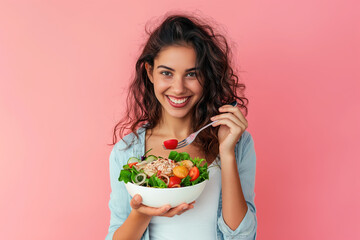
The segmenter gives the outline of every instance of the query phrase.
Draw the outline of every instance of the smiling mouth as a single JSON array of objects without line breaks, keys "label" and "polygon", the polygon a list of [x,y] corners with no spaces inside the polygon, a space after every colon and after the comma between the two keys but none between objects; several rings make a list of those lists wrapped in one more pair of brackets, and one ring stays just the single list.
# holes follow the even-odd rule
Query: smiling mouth
[{"label": "smiling mouth", "polygon": [[169,96],[167,96],[170,101],[175,104],[182,104],[186,102],[189,98],[190,97],[177,98]]}]

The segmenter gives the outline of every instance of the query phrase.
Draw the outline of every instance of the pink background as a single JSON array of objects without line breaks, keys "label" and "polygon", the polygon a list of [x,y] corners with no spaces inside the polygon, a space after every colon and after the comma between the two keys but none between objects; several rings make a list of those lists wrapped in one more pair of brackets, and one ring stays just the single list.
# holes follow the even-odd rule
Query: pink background
[{"label": "pink background", "polygon": [[249,130],[255,139],[257,154],[256,199],[258,214],[258,239],[360,239],[359,221],[360,183],[358,175],[360,167],[360,120],[359,35],[358,1],[326,1],[316,0],[294,1],[281,0],[267,1],[195,1],[191,0],[173,1],[93,1],[0,1],[0,205],[0,239],[104,239],[109,223],[108,201],[110,192],[108,166],[112,128],[122,114],[125,89],[132,74],[135,59],[143,42],[145,24],[149,20],[155,20],[168,10],[189,10],[216,21],[232,42],[241,79],[247,84],[247,95],[250,100],[248,119],[250,123]]}]

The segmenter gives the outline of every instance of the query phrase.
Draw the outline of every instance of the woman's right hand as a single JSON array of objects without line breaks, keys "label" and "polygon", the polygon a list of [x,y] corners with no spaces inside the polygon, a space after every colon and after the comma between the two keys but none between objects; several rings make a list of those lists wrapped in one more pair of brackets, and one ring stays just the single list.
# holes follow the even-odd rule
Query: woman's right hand
[{"label": "woman's right hand", "polygon": [[158,208],[150,207],[143,205],[141,196],[137,193],[132,199],[130,202],[131,208],[136,211],[142,214],[149,216],[159,216],[172,217],[176,215],[180,215],[188,210],[194,208],[193,203],[194,205],[195,201],[189,204],[185,203],[183,203],[173,208],[172,209],[170,205],[166,205]]}]

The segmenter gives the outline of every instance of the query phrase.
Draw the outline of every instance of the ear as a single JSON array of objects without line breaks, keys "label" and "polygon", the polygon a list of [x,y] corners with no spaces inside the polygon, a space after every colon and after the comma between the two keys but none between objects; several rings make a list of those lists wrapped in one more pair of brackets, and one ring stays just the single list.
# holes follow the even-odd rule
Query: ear
[{"label": "ear", "polygon": [[152,76],[153,72],[153,69],[151,65],[149,63],[145,62],[145,68],[147,72],[148,77],[153,84],[153,74]]}]

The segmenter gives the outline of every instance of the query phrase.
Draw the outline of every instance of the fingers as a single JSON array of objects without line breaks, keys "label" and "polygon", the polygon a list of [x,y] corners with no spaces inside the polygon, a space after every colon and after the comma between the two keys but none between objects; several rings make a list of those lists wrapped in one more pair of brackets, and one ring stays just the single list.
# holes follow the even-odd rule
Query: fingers
[{"label": "fingers", "polygon": [[229,130],[233,133],[237,132],[238,129],[240,132],[244,132],[247,127],[247,123],[244,123],[242,122],[232,114],[230,113],[228,114],[224,114],[213,117],[211,120],[216,120],[218,121],[211,125],[214,127],[222,125],[225,125],[231,129]]},{"label": "fingers", "polygon": [[194,205],[195,201],[189,204],[184,203],[177,206],[173,208],[172,209],[170,205],[166,205],[158,208],[150,207],[143,205],[141,196],[139,194],[135,194],[130,203],[131,208],[143,214],[150,216],[161,216],[172,217],[176,215],[180,215],[186,211],[193,208],[193,203]]},{"label": "fingers", "polygon": [[134,209],[138,209],[142,204],[142,199],[140,195],[138,194],[137,194],[131,199],[130,204],[131,208]]},{"label": "fingers", "polygon": [[212,122],[213,121],[219,120],[211,126],[215,127],[223,124],[228,126],[229,127],[236,127],[235,125],[231,124],[229,124],[229,121],[221,121],[225,119],[231,120],[234,123],[244,131],[248,126],[248,123],[244,116],[241,112],[239,108],[231,106],[232,105],[225,105],[218,109],[222,114],[217,115],[211,118]]},{"label": "fingers", "polygon": [[[225,113],[218,115],[211,118],[212,121],[225,119],[229,119],[234,122],[234,123],[238,125],[242,125],[243,124],[241,120],[236,116],[232,113]],[[215,126],[220,124],[216,124],[219,122],[215,122],[217,123],[215,123],[211,125]]]},{"label": "fingers", "polygon": [[180,215],[189,210],[195,207],[192,205],[188,206],[184,206],[182,209],[183,210],[181,210],[175,214]]},{"label": "fingers", "polygon": [[220,126],[220,125],[224,125],[228,127],[231,133],[243,133],[241,132],[245,131],[246,127],[243,123],[236,124],[235,122],[230,119],[226,118],[222,119],[221,119],[217,122],[213,124],[213,127]]},{"label": "fingers", "polygon": [[159,208],[154,208],[146,207],[150,209],[148,210],[151,211],[152,216],[164,216],[171,208],[171,206],[170,205],[167,205],[163,206]]},{"label": "fingers", "polygon": [[247,121],[245,117],[242,113],[238,107],[234,107],[230,105],[225,105],[219,108],[220,113],[221,112],[229,112],[233,114],[242,122],[243,122],[246,126],[248,122]]},{"label": "fingers", "polygon": [[160,216],[168,212],[171,207],[170,205],[166,205],[159,208],[155,208],[146,206],[142,204],[142,199],[140,195],[138,194],[137,194],[131,199],[130,204],[131,208],[136,210],[143,214],[151,216]]},{"label": "fingers", "polygon": [[182,204],[181,204],[171,209],[166,213],[162,216],[171,217],[172,217],[176,215],[180,215],[182,214],[188,210],[192,209],[193,207],[194,209],[193,203],[188,204],[184,203]]}]

